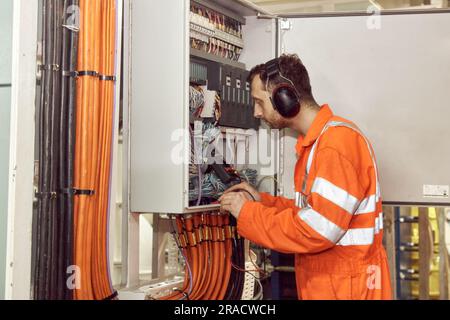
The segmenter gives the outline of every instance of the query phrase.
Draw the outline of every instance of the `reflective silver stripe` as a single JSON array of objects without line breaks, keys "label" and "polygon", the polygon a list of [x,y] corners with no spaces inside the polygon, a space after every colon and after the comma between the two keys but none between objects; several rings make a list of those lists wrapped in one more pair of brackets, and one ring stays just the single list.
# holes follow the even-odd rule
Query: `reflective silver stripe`
[{"label": "reflective silver stripe", "polygon": [[308,176],[312,165],[313,157],[315,153],[315,150],[317,146],[317,143],[318,139],[317,139],[312,148],[308,158],[306,170],[306,173]]},{"label": "reflective silver stripe", "polygon": [[332,121],[328,124],[333,127],[340,126],[341,126],[349,128],[355,131],[361,135],[364,139],[367,145],[368,150],[372,159],[373,165],[374,165],[376,181],[376,202],[378,202],[381,197],[381,194],[379,184],[378,171],[377,166],[373,152],[372,153],[372,148],[369,142],[363,133],[356,127],[348,123],[342,122]]},{"label": "reflective silver stripe", "polygon": [[295,195],[295,205],[298,207],[300,207],[300,199],[301,195],[300,192],[296,192]]},{"label": "reflective silver stripe", "polygon": [[375,234],[379,234],[381,229],[380,222],[380,217],[377,217],[375,220]]},{"label": "reflective silver stripe", "polygon": [[382,230],[384,229],[384,214],[382,211],[379,216],[379,229]]},{"label": "reflective silver stripe", "polygon": [[355,214],[357,215],[361,214],[372,213],[376,211],[376,203],[377,203],[376,199],[376,195],[373,195],[369,197],[362,200]]},{"label": "reflective silver stripe", "polygon": [[326,124],[323,129],[319,136],[316,140],[311,149],[311,151],[308,157],[308,159],[306,169],[306,176],[308,176],[311,168],[315,152],[319,141],[323,134],[327,131],[330,126],[331,121],[330,123]]},{"label": "reflective silver stripe", "polygon": [[[380,201],[381,197],[380,184],[379,185],[378,175],[377,171],[376,164],[375,165],[376,175],[376,202]],[[375,160],[374,162],[375,163]]]},{"label": "reflective silver stripe", "polygon": [[375,235],[380,233],[383,228],[383,214],[382,211],[375,220],[375,228],[362,228],[348,229],[347,231],[337,245],[343,246],[358,245],[369,245],[373,244],[374,238]]},{"label": "reflective silver stripe", "polygon": [[341,239],[337,245],[341,246],[364,245],[369,245],[373,244],[374,237],[375,233],[375,229],[373,228],[357,228],[355,229],[348,229],[344,236]]},{"label": "reflective silver stripe", "polygon": [[357,198],[353,196],[343,189],[335,185],[329,181],[318,176],[315,180],[311,190],[312,193],[316,193],[340,207],[349,213],[354,214],[359,204],[359,202]]},{"label": "reflective silver stripe", "polygon": [[379,234],[383,228],[383,213],[381,212],[377,218],[375,220],[375,234]]},{"label": "reflective silver stripe", "polygon": [[307,207],[299,211],[298,215],[299,215],[300,219],[304,221],[307,224],[314,230],[322,236],[327,239],[333,243],[337,243],[342,236],[344,235],[345,231],[329,220],[317,212],[312,209]]},{"label": "reflective silver stripe", "polygon": [[[310,208],[300,211],[299,216],[309,225],[315,230],[326,238],[340,246],[363,245],[369,245],[373,244],[375,234],[378,234],[383,228],[383,212],[375,220],[375,228],[364,228],[343,230],[321,215]],[[362,214],[375,212],[377,203],[381,200],[381,196],[377,165],[375,159],[370,143],[358,128],[348,123],[335,121],[330,121],[324,128],[314,144],[308,157],[305,179],[306,180],[310,172],[317,146],[323,134],[331,127],[336,127],[341,126],[349,128],[360,134],[364,139],[367,145],[373,164],[375,170],[376,186],[376,190],[375,195],[370,196],[362,201],[354,214]],[[306,193],[306,183],[303,184],[303,192]],[[329,234],[327,237],[327,231]]]},{"label": "reflective silver stripe", "polygon": [[299,207],[300,208],[304,208],[308,206],[307,199],[307,197],[301,193],[300,192],[296,192],[295,195],[295,206]]}]

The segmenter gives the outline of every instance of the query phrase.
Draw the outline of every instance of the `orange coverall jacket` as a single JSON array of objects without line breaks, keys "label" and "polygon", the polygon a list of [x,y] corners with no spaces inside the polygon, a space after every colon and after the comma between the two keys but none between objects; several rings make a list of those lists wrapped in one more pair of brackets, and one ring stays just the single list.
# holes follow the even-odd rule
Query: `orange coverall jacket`
[{"label": "orange coverall jacket", "polygon": [[243,206],[238,219],[238,232],[244,237],[263,246],[280,252],[296,254],[295,258],[296,282],[299,299],[392,299],[389,269],[385,250],[382,244],[383,232],[383,215],[376,163],[371,145],[355,125],[347,120],[334,116],[328,105],[324,105],[319,112],[310,129],[305,137],[300,136],[296,147],[298,158],[295,170],[296,199],[293,200],[261,193],[261,202],[248,202]]}]

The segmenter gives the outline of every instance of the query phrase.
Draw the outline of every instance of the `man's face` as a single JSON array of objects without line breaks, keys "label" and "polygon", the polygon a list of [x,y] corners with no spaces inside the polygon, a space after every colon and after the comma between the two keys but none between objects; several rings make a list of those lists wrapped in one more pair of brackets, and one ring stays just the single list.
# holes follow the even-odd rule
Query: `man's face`
[{"label": "man's face", "polygon": [[251,91],[252,97],[254,101],[254,117],[260,119],[264,121],[273,129],[282,129],[287,127],[287,122],[274,108],[270,100],[271,93],[265,90],[265,83],[261,80],[260,76],[256,76],[253,80],[251,84]]}]

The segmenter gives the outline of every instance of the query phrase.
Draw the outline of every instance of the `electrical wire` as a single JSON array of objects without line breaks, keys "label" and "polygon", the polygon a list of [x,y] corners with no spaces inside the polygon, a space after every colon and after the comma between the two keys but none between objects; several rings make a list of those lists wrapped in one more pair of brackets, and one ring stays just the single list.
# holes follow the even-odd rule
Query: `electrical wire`
[{"label": "electrical wire", "polygon": [[199,164],[198,167],[198,186],[197,190],[198,194],[197,204],[195,205],[200,206],[202,198],[203,181],[202,170],[201,166]]},{"label": "electrical wire", "polygon": [[[185,262],[188,273],[189,279],[189,284],[188,297],[192,291],[192,278],[193,280],[192,271],[189,262],[185,254],[182,249],[178,239],[176,236],[174,221],[172,217],[170,217],[170,221],[171,221],[170,225],[172,234],[179,250],[179,251],[183,258]],[[179,300],[185,300],[187,297],[184,296],[184,297]]]},{"label": "electrical wire", "polygon": [[[233,19],[215,11],[197,4],[191,5],[191,23],[190,37],[191,47],[197,49],[236,61],[238,61],[243,49],[243,44],[237,44],[236,41],[231,41],[230,38],[235,38],[242,41],[242,24],[239,22]],[[199,30],[195,27],[200,16],[209,21],[209,26],[205,25]],[[205,28],[205,32],[201,30]],[[223,35],[228,33],[228,36]]]},{"label": "electrical wire", "polygon": [[[112,278],[110,258],[111,257],[110,250],[110,241],[109,233],[110,235],[111,215],[111,206],[115,202],[111,201],[112,197],[112,184],[109,184],[108,197],[107,222],[106,234],[107,244],[106,246],[107,250],[106,258],[107,256],[107,267],[108,279],[110,286],[110,291],[113,291],[112,283],[113,284]],[[113,120],[115,117],[115,115],[118,110],[117,105],[118,98],[115,91],[113,87]],[[124,18],[122,14],[122,21],[119,22],[119,14],[115,13],[115,26],[116,30],[121,27],[123,28]],[[114,54],[113,65],[113,74],[117,74],[119,72],[116,68],[119,56],[118,54]],[[114,41],[114,48],[116,48],[119,41],[119,32],[114,32],[115,36]],[[110,176],[113,177],[113,168],[114,167],[110,166]],[[119,3],[115,0],[116,11],[117,11]],[[114,151],[113,145],[111,151],[111,156]],[[118,52],[119,48],[115,51]],[[119,125],[119,131],[120,129],[120,123]],[[121,54],[123,55],[122,49]]]},{"label": "electrical wire", "polygon": [[[40,175],[38,188],[40,196],[38,198],[36,237],[36,253],[34,295],[35,299],[47,299],[46,282],[47,279],[45,270],[46,266],[46,257],[48,257],[46,239],[48,222],[47,221],[48,203],[47,198],[43,196],[45,192],[48,192],[48,151],[49,147],[48,134],[48,110],[51,86],[50,72],[44,68],[42,70],[40,100],[39,125],[39,171]],[[43,66],[51,63],[50,51],[52,50],[52,44],[53,40],[51,22],[52,24],[52,13],[50,0],[44,0],[42,10],[42,23],[43,27],[42,32],[42,46],[43,48],[42,61]]]},{"label": "electrical wire", "polygon": [[66,91],[63,85],[61,65],[65,65],[68,60],[69,46],[75,47],[76,43],[70,41],[70,37],[63,29],[64,11],[68,3],[62,0],[44,0],[42,4],[42,37],[43,49],[41,70],[42,74],[41,82],[38,127],[39,179],[37,196],[38,200],[37,209],[33,230],[35,241],[33,252],[33,295],[35,299],[45,300],[50,299],[64,299],[66,295],[65,270],[67,265],[65,257],[70,253],[63,239],[65,234],[66,218],[70,217],[69,208],[65,208],[60,188],[65,182],[66,178],[63,174],[68,161],[65,157],[65,153],[61,152],[61,146],[67,144],[67,140],[64,134],[67,129],[65,121],[66,113],[64,99],[73,94]]},{"label": "electrical wire", "polygon": [[256,279],[255,281],[258,285],[260,289],[260,291],[256,294],[254,296],[253,300],[262,300],[263,298],[264,291],[263,286],[260,280],[261,279]]},{"label": "electrical wire", "polygon": [[[186,267],[185,280],[182,287],[166,297],[161,297],[160,300],[181,300],[187,297],[191,300],[223,300],[228,287],[231,281],[232,265],[231,267],[232,251],[232,240],[234,236],[229,224],[230,220],[229,214],[224,215],[216,212],[208,213],[189,215],[185,217],[177,217],[178,235],[174,235],[177,244],[184,254],[185,260],[190,269]],[[174,229],[172,219],[172,234]]]},{"label": "electrical wire", "polygon": [[[202,176],[201,193],[203,198],[208,198],[217,200],[225,191],[233,185],[233,183],[228,184],[224,184],[217,176],[213,171]],[[257,171],[255,170],[249,169],[245,169],[237,173],[242,179],[249,182],[253,186],[256,182]],[[195,188],[191,183],[191,187],[189,189],[189,197],[190,201],[198,199],[199,193],[199,189],[196,185]]]},{"label": "electrical wire", "polygon": [[224,229],[225,253],[225,270],[220,292],[219,293],[218,300],[222,300],[225,298],[227,287],[231,277],[231,267],[232,261],[231,263],[232,251],[232,234],[230,226],[230,217],[227,213],[226,215],[222,215]]},{"label": "electrical wire", "polygon": [[273,180],[276,184],[278,184],[278,180],[273,176],[265,176],[264,178],[260,179],[258,183],[256,185],[256,189],[259,190],[261,186],[264,181],[269,179]]},{"label": "electrical wire", "polygon": [[42,76],[41,82],[38,129],[39,177],[37,213],[33,229],[35,240],[34,258],[33,293],[35,299],[72,299],[71,291],[66,287],[66,269],[73,264],[72,258],[73,236],[73,198],[70,193],[65,191],[70,188],[73,175],[73,153],[74,137],[73,132],[75,91],[73,78],[69,78],[65,73],[73,69],[76,62],[76,55],[78,43],[78,36],[75,28],[66,28],[64,24],[67,20],[68,8],[79,3],[74,0],[45,0],[42,4],[42,39],[43,43]]},{"label": "electrical wire", "polygon": [[81,13],[77,70],[79,76],[77,80],[77,109],[74,180],[74,189],[83,191],[75,197],[74,222],[75,229],[74,262],[82,269],[80,278],[81,286],[75,293],[75,298],[79,300],[97,300],[112,299],[114,292],[111,281],[108,259],[108,230],[112,152],[113,123],[115,106],[114,101],[114,93],[115,83],[114,78],[116,59],[117,17],[116,0],[80,0],[80,13]]},{"label": "electrical wire", "polygon": [[214,285],[211,282],[212,276],[212,270],[215,266],[212,264],[213,258],[214,253],[210,236],[212,233],[210,227],[211,222],[210,221],[210,214],[202,214],[202,246],[204,247],[206,264],[204,270],[204,282],[201,289],[200,293],[198,297],[199,300],[203,300],[210,299],[210,296],[206,295],[208,286]]},{"label": "electrical wire", "polygon": [[216,238],[218,249],[217,255],[219,260],[218,265],[217,279],[216,282],[218,285],[214,286],[214,289],[212,293],[211,300],[218,300],[220,292],[222,288],[221,285],[223,281],[225,274],[225,268],[226,264],[223,263],[225,255],[225,246],[224,248],[225,240],[223,231],[223,227],[222,216],[217,212],[217,223],[215,229],[217,236]]}]

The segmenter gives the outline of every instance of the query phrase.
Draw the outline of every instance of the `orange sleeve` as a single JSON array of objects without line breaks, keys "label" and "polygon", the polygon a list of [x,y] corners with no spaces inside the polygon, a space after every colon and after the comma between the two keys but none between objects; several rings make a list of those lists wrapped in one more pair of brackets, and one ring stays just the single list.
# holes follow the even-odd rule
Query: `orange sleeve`
[{"label": "orange sleeve", "polygon": [[335,245],[347,230],[354,213],[354,208],[358,206],[363,193],[359,185],[357,174],[352,164],[333,149],[327,148],[318,152],[316,159],[316,172],[315,177],[311,177],[314,182],[311,194],[308,198],[308,206],[300,209],[288,208],[281,210],[276,207],[266,206],[262,203],[248,202],[242,208],[238,221],[238,232],[244,237],[265,247],[285,253],[315,253],[323,251]]},{"label": "orange sleeve", "polygon": [[304,253],[323,250],[334,245],[318,235],[313,233],[300,223],[298,220],[296,211],[290,208],[280,211],[275,207],[267,207],[258,202],[247,202],[242,209],[238,219],[238,231],[241,236],[264,247],[284,253]]},{"label": "orange sleeve", "polygon": [[288,199],[284,197],[278,196],[273,196],[267,193],[260,193],[261,199],[261,203],[266,206],[271,207],[275,207],[281,210],[288,208],[296,209],[295,208],[295,201],[292,199]]}]

